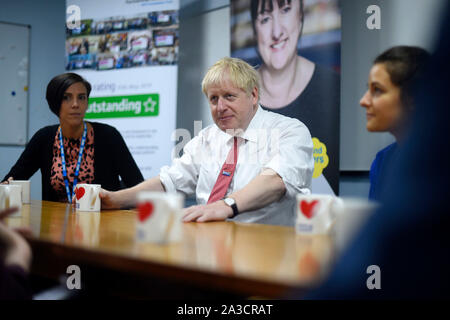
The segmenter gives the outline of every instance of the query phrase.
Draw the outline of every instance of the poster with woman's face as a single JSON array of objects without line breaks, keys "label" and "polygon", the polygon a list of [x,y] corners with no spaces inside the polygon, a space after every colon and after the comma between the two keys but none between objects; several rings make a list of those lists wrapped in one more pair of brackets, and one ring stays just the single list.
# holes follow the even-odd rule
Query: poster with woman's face
[{"label": "poster with woman's face", "polygon": [[315,164],[312,187],[312,193],[339,194],[339,146],[340,124],[340,64],[341,18],[337,0],[231,0],[231,55],[245,60],[256,68],[261,79],[260,104],[264,109],[298,119],[307,126],[311,134],[314,146],[313,152]]}]

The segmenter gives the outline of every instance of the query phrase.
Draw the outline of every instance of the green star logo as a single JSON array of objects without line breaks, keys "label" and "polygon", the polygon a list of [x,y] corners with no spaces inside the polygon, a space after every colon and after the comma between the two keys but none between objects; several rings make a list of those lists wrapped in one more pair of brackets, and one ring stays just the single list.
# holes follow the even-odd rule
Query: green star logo
[{"label": "green star logo", "polygon": [[157,103],[158,102],[154,101],[150,96],[143,104],[145,108],[145,113],[150,112],[154,113],[153,112],[155,111],[155,107]]},{"label": "green star logo", "polygon": [[89,107],[86,114],[86,118],[90,119],[99,118],[114,118],[137,117],[147,117],[149,116],[154,117],[159,115],[159,93],[153,93],[151,94],[122,96],[100,97],[91,97],[89,100]]}]

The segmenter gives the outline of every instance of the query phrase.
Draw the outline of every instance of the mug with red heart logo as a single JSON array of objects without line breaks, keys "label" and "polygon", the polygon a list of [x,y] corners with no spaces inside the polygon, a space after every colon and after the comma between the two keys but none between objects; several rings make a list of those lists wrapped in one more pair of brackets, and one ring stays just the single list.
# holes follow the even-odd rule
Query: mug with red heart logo
[{"label": "mug with red heart logo", "polygon": [[342,200],[335,196],[319,194],[312,194],[308,195],[298,194],[296,204],[296,232],[300,234],[329,234],[332,226],[335,220],[335,207],[342,205]]},{"label": "mug with red heart logo", "polygon": [[138,207],[136,237],[138,241],[144,242],[161,243],[173,242],[181,239],[181,212],[184,202],[184,196],[180,194],[174,194],[162,192],[151,192],[143,191],[138,194],[137,198],[138,202]]},{"label": "mug with red heart logo", "polygon": [[99,196],[101,189],[101,185],[97,184],[77,184],[75,191],[75,195],[76,211],[82,211],[99,212],[101,208],[101,202]]}]

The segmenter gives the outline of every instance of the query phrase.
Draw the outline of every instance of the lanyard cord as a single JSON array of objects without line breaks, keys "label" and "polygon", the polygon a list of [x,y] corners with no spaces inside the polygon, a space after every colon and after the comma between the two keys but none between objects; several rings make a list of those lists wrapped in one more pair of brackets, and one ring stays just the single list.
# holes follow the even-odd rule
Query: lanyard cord
[{"label": "lanyard cord", "polygon": [[62,163],[63,175],[65,185],[68,201],[70,204],[72,201],[72,199],[75,193],[75,189],[79,173],[79,169],[81,164],[86,138],[87,132],[87,127],[85,122],[84,124],[84,130],[81,142],[76,168],[73,185],[72,192],[71,194],[70,191],[68,179],[67,174],[65,157],[63,141],[62,134],[61,126],[58,127],[59,133],[60,147],[61,159]]}]

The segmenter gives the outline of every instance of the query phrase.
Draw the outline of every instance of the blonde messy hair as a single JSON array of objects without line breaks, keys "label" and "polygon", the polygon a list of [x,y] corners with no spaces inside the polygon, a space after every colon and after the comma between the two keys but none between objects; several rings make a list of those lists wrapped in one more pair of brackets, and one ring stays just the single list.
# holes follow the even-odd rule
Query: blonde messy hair
[{"label": "blonde messy hair", "polygon": [[237,58],[225,57],[216,62],[214,65],[209,68],[202,82],[202,90],[205,95],[207,95],[207,89],[213,85],[220,85],[224,80],[224,74],[226,71],[232,84],[237,88],[244,90],[249,96],[256,86],[259,94],[260,90],[260,85],[259,76],[255,69],[243,60]]}]

